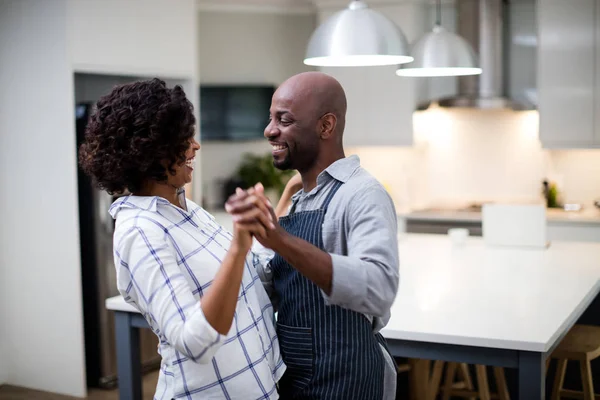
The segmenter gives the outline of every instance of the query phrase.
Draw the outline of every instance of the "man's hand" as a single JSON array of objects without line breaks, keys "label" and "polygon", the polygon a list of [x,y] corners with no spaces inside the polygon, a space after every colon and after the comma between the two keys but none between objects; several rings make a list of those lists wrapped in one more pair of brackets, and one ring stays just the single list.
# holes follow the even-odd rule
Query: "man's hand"
[{"label": "man's hand", "polygon": [[264,246],[276,252],[291,265],[322,289],[327,294],[331,294],[333,272],[332,259],[329,254],[308,242],[302,239],[289,234],[279,224],[269,201],[264,195],[264,188],[259,184],[245,191],[238,189],[236,194],[230,197],[225,206],[226,210],[233,216],[235,222],[239,225],[256,223],[253,215],[259,214],[257,210],[264,207],[268,209],[272,218],[272,228],[266,230],[265,234],[255,232],[254,237]]},{"label": "man's hand", "polygon": [[278,224],[277,219],[270,202],[264,194],[264,187],[260,183],[247,190],[237,189],[235,194],[230,197],[225,205],[225,209],[232,216],[235,223],[242,227],[257,224],[256,215],[267,213],[271,218],[265,230],[260,232],[256,232],[254,236],[262,245],[275,251],[280,247],[286,234],[285,230]]}]

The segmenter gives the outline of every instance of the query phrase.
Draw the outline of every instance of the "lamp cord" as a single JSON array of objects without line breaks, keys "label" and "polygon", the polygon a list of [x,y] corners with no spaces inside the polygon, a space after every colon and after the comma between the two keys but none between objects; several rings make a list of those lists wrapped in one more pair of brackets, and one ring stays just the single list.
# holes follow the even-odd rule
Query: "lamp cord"
[{"label": "lamp cord", "polygon": [[441,26],[441,0],[437,0],[436,5],[436,24],[437,26]]}]

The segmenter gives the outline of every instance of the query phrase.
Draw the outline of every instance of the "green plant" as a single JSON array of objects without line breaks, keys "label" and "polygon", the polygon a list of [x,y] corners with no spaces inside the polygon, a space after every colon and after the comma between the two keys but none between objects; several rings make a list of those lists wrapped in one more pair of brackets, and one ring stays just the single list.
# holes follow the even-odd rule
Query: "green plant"
[{"label": "green plant", "polygon": [[242,161],[236,172],[236,177],[247,187],[253,186],[257,183],[262,183],[266,190],[273,189],[281,196],[287,182],[294,174],[294,170],[282,171],[274,167],[272,155],[268,153],[263,156],[247,153],[243,157]]}]

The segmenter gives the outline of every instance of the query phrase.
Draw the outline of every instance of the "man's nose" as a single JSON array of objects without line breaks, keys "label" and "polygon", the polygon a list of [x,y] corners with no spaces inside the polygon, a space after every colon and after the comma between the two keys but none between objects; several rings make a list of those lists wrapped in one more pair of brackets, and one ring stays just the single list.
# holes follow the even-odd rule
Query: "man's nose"
[{"label": "man's nose", "polygon": [[270,139],[275,137],[279,135],[280,132],[273,122],[271,121],[267,126],[264,131],[264,134],[265,138]]}]

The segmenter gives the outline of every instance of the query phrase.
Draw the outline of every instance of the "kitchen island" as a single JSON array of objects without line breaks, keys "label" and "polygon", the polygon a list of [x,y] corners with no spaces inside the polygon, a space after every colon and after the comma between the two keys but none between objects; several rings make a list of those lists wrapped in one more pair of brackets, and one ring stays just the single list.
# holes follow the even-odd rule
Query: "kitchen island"
[{"label": "kitchen island", "polygon": [[[391,320],[382,332],[387,339],[394,356],[411,358],[443,360],[514,368],[518,370],[518,399],[529,400],[544,398],[545,377],[544,364],[547,356],[579,318],[600,291],[600,243],[553,242],[548,249],[496,248],[486,246],[480,238],[470,238],[462,245],[454,245],[446,235],[399,234],[400,264],[400,288],[392,310]],[[116,311],[121,398],[135,399],[140,387],[139,364],[136,354],[137,327],[144,327],[144,320],[121,297],[107,299],[106,307]]]}]

